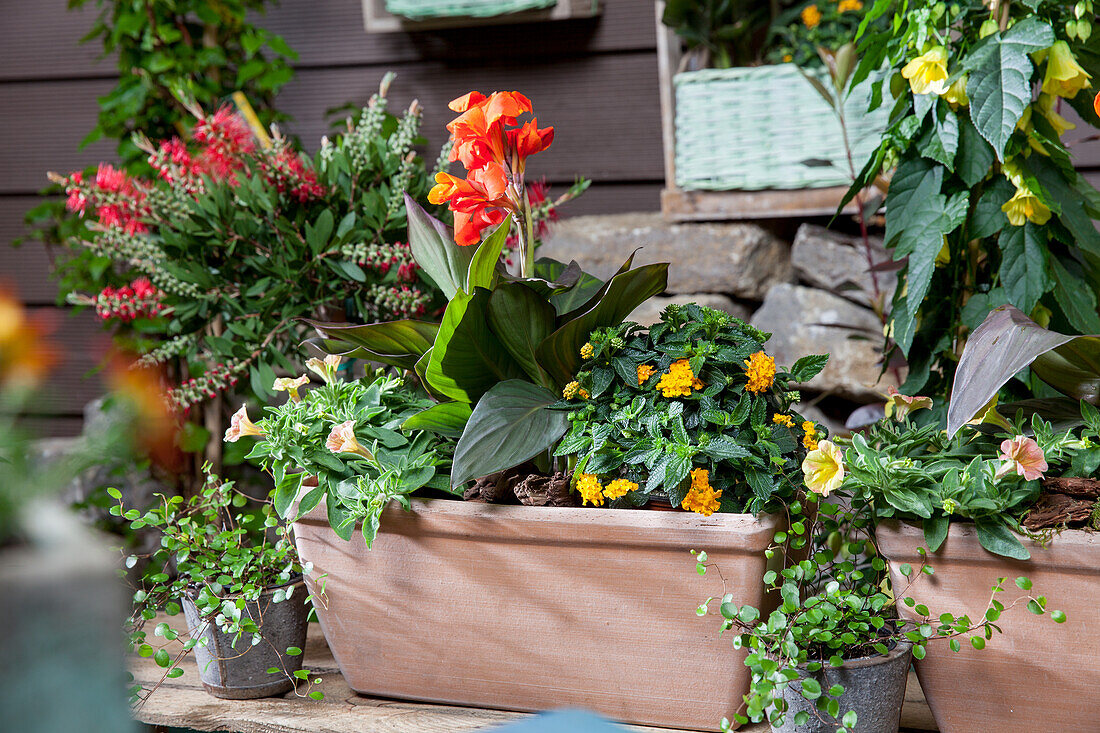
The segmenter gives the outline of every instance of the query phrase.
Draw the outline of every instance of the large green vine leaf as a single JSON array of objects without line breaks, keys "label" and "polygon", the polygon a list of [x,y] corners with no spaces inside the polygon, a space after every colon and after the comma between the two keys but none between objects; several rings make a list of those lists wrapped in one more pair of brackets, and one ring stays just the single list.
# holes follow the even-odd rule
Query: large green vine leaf
[{"label": "large green vine leaf", "polygon": [[1000,278],[1010,303],[1025,313],[1031,313],[1040,298],[1050,287],[1050,279],[1047,270],[1049,256],[1042,230],[1030,222],[1025,222],[1023,226],[1009,226],[1002,230],[999,241],[1002,257],[1000,269]]},{"label": "large green vine leaf", "polygon": [[558,400],[558,396],[544,388],[522,380],[506,380],[498,383],[482,396],[469,419],[455,451],[450,486],[456,487],[470,480],[519,465],[551,447],[565,432],[568,426],[567,412],[547,408]]},{"label": "large green vine leaf", "polygon": [[1035,69],[1029,54],[1050,47],[1055,41],[1053,30],[1045,22],[1033,17],[1022,20],[1003,33],[995,33],[976,46],[963,63],[963,68],[970,73],[967,88],[973,121],[978,131],[992,146],[999,160],[1003,160],[1005,148],[1025,110],[1032,100],[1031,78]]},{"label": "large green vine leaf", "polygon": [[942,167],[927,159],[914,157],[902,161],[891,181],[890,188],[885,201],[887,215],[886,220],[885,242],[886,246],[893,246],[914,219],[915,204],[920,200],[917,194],[919,189],[921,196],[940,193],[944,171]]}]

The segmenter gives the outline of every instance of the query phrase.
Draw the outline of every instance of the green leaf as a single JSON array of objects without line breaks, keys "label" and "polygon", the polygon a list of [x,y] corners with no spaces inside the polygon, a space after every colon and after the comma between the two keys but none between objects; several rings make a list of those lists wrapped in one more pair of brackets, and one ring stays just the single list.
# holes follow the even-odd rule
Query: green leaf
[{"label": "green leaf", "polygon": [[998,555],[1020,560],[1026,560],[1030,558],[1030,553],[1006,525],[996,519],[980,518],[975,521],[979,543],[988,551]]},{"label": "green leaf", "polygon": [[321,213],[314,224],[306,223],[305,230],[305,238],[312,252],[317,254],[324,250],[330,239],[334,226],[334,217],[331,209],[326,208]]},{"label": "green leaf", "polygon": [[581,361],[579,350],[594,329],[618,325],[642,303],[654,295],[664,291],[667,286],[668,263],[656,263],[621,272],[609,280],[602,293],[593,304],[567,322],[542,341],[537,351],[538,362],[560,385],[569,382],[579,369]]},{"label": "green leaf", "polygon": [[565,432],[568,426],[567,412],[557,410],[549,410],[548,406],[558,401],[558,396],[543,388],[520,380],[507,380],[496,384],[483,395],[473,411],[455,450],[451,480],[452,487],[480,477],[518,465],[551,447]]},{"label": "green leaf", "polygon": [[500,261],[500,257],[509,233],[511,221],[510,217],[506,217],[502,223],[478,246],[469,266],[464,289],[468,293],[473,292],[476,286],[492,290]]},{"label": "green leaf", "polygon": [[991,144],[999,160],[1003,160],[1005,148],[1025,110],[1032,100],[1031,78],[1035,69],[1029,53],[1048,48],[1054,43],[1055,37],[1051,27],[1034,16],[1019,22],[1003,33],[995,33],[976,46],[964,60],[963,68],[970,73],[967,85],[972,120],[979,133]]},{"label": "green leaf", "polygon": [[489,327],[487,310],[491,292],[479,287],[471,296],[460,291],[452,298],[446,309],[425,370],[426,381],[437,392],[455,401],[474,403],[483,394],[499,382],[520,376],[524,372]]},{"label": "green leaf", "polygon": [[797,382],[805,382],[810,380],[822,371],[828,362],[829,355],[809,355],[799,358],[790,369],[790,373],[793,380]]},{"label": "green leaf", "polygon": [[298,656],[302,654],[302,649],[295,646],[291,646],[286,649],[286,654],[289,656]]},{"label": "green leaf", "polygon": [[933,115],[933,122],[922,139],[918,146],[924,156],[932,159],[942,164],[949,170],[953,170],[960,137],[958,117],[953,113],[945,103],[939,103]]},{"label": "green leaf", "polygon": [[999,274],[1010,303],[1025,313],[1030,313],[1043,295],[1050,287],[1050,279],[1047,273],[1048,253],[1042,229],[1028,220],[1023,226],[1009,226],[1002,230],[999,240],[1002,258]]},{"label": "green leaf", "polygon": [[306,474],[302,472],[284,474],[276,483],[273,500],[275,508],[280,517],[287,517],[289,511],[300,490]]},{"label": "green leaf", "polygon": [[163,668],[168,667],[171,663],[170,656],[166,649],[162,648],[156,651],[153,658],[157,665]]},{"label": "green leaf", "polygon": [[538,363],[537,352],[538,345],[553,332],[555,324],[555,311],[549,303],[521,282],[506,282],[499,285],[490,297],[488,311],[490,327],[511,355],[530,378],[537,383],[548,385],[548,377]]},{"label": "green leaf", "polygon": [[885,244],[892,247],[907,228],[911,225],[915,208],[921,197],[940,193],[944,168],[925,158],[910,158],[901,162],[891,181],[890,189],[885,201],[886,213]]},{"label": "green leaf", "polygon": [[988,143],[978,132],[968,114],[959,114],[959,146],[955,159],[956,171],[967,186],[973,187],[987,176],[996,157],[995,153]]},{"label": "green leaf", "polygon": [[949,527],[949,518],[942,515],[935,515],[923,520],[923,526],[925,541],[930,552],[936,552],[940,547],[946,538]]},{"label": "green leaf", "polygon": [[433,406],[410,417],[401,425],[404,430],[424,430],[446,436],[456,438],[460,437],[472,412],[470,404],[466,402],[445,402]]},{"label": "green leaf", "polygon": [[805,677],[800,680],[801,684],[801,689],[803,697],[809,700],[814,700],[820,697],[822,693],[820,684],[816,679]]},{"label": "green leaf", "polygon": [[1095,288],[1065,266],[1060,259],[1054,257],[1050,259],[1051,270],[1055,284],[1053,293],[1056,301],[1071,324],[1082,332],[1095,334],[1100,333],[1100,318],[1097,314],[1097,301]]},{"label": "green leaf", "polygon": [[978,200],[968,224],[968,235],[972,238],[984,238],[993,236],[1009,225],[1008,219],[1002,208],[1005,203],[1011,198],[1015,190],[1011,183],[1002,177],[998,177],[989,184]]},{"label": "green leaf", "polygon": [[343,323],[328,323],[302,319],[306,323],[316,329],[324,337],[319,340],[311,340],[307,343],[326,353],[343,355],[352,358],[363,358],[411,370],[416,363],[432,346],[438,334],[439,324],[414,320],[401,320],[382,323],[355,325]]},{"label": "green leaf", "polygon": [[408,216],[408,235],[410,248],[414,259],[418,264],[449,300],[465,286],[471,262],[477,251],[477,247],[461,247],[455,243],[450,228],[430,215],[413,199],[406,193],[404,197]]},{"label": "green leaf", "polygon": [[1022,369],[1030,366],[1038,377],[1062,393],[1074,398],[1095,401],[1100,392],[1100,338],[1092,336],[1068,336],[1041,327],[1016,308],[1007,305],[995,308],[970,336],[957,367],[948,410],[947,430],[951,437],[997,394],[998,390]]}]

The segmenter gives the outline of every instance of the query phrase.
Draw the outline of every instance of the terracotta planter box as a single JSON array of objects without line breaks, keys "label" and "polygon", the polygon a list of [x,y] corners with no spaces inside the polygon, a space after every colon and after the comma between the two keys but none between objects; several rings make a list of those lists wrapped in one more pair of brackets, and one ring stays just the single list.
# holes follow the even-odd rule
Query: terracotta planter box
[{"label": "terracotta planter box", "polygon": [[[994,636],[982,652],[965,645],[956,655],[942,642],[929,643],[925,660],[915,663],[919,681],[941,733],[972,733],[976,731],[1056,731],[1063,733],[1096,731],[1100,725],[1100,667],[1097,663],[1100,635],[1096,622],[1100,597],[1100,535],[1070,529],[1055,537],[1045,548],[1022,537],[1032,556],[1030,561],[1016,561],[991,554],[979,545],[974,526],[952,522],[946,541],[930,561],[936,573],[918,578],[907,594],[936,614],[946,611],[981,618],[997,577],[1009,578],[1000,599],[1006,606],[1021,595],[1013,580],[1022,575],[1032,579],[1034,594],[1048,597],[1048,610],[1062,609],[1069,618],[1062,625],[1030,613],[1022,603],[1003,614],[998,624],[1005,633]],[[880,548],[889,561],[894,587],[904,587],[907,580],[898,573],[899,564],[921,565],[916,549],[925,544],[921,527],[905,523],[887,523],[876,532]],[[901,604],[902,614],[912,610]]]},{"label": "terracotta planter box", "polygon": [[[750,680],[743,653],[733,651],[729,638],[719,638],[715,616],[699,618],[693,610],[708,597],[732,593],[737,604],[763,605],[764,553],[780,520],[718,513],[709,518],[684,512],[505,506],[442,500],[413,500],[413,512],[387,508],[373,551],[368,551],[358,533],[347,543],[332,533],[322,511],[315,510],[294,526],[300,555],[314,567],[307,581],[313,593],[323,581],[326,601],[317,605],[322,629],[349,687],[367,695],[526,711],[580,706],[626,722],[713,731],[739,707]],[[712,569],[703,577],[696,573],[689,549],[705,549],[726,580]]]}]

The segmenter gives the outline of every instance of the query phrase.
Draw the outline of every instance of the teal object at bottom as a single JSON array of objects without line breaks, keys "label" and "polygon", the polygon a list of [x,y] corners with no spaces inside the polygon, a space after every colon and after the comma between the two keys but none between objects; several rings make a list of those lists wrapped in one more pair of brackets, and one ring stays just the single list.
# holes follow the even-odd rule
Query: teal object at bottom
[{"label": "teal object at bottom", "polygon": [[557,0],[386,0],[385,5],[387,11],[393,14],[416,20],[446,17],[489,17],[528,10],[549,8],[557,5]]},{"label": "teal object at bottom", "polygon": [[[732,190],[799,189],[849,185],[852,179],[841,126],[832,108],[794,64],[684,72],[675,76],[675,177],[677,187],[686,190]],[[865,82],[851,91],[844,106],[853,163],[857,173],[879,144],[890,114],[886,104],[868,113],[871,83]],[[814,75],[831,89],[831,82],[822,71]]]}]

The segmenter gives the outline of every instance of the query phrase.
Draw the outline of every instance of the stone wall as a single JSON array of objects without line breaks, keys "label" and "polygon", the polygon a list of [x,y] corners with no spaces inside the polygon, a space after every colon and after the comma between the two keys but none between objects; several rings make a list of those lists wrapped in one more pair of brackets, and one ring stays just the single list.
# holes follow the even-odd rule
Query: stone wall
[{"label": "stone wall", "polygon": [[[891,299],[896,279],[891,271],[871,274],[862,238],[836,233],[814,224],[802,224],[789,242],[774,230],[754,223],[668,223],[658,214],[642,213],[571,218],[556,224],[539,254],[567,262],[575,258],[591,273],[606,279],[637,249],[635,264],[663,261],[671,262],[667,293],[640,307],[631,318],[643,324],[654,323],[667,303],[695,302],[728,312],[772,334],[767,348],[780,364],[788,365],[808,353],[830,353],[827,369],[807,384],[806,396],[832,403],[834,420],[854,405],[877,402],[889,385],[897,386],[894,374],[881,375],[882,320],[877,314]],[[879,238],[872,238],[872,258],[875,264],[890,260]]]}]

